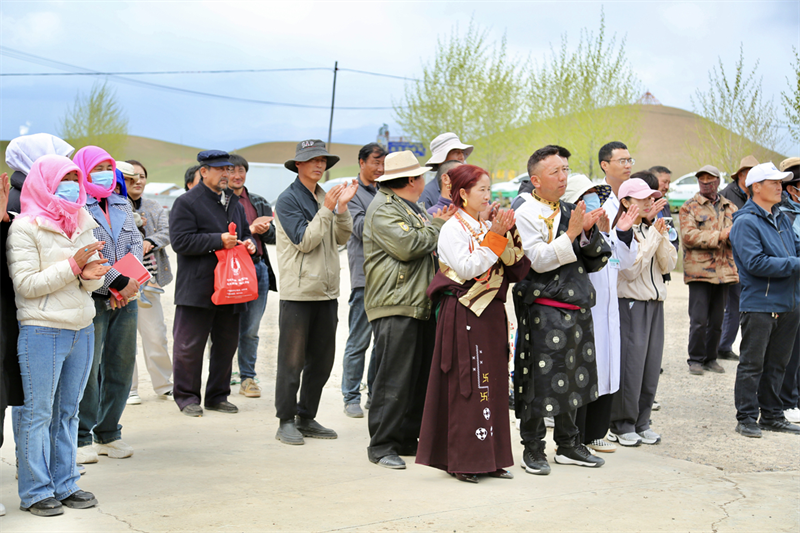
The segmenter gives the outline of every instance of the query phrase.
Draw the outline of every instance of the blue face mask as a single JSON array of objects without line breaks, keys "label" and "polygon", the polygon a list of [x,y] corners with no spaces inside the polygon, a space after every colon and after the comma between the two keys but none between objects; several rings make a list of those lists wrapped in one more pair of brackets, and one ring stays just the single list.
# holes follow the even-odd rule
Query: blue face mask
[{"label": "blue face mask", "polygon": [[588,193],[583,196],[583,200],[586,206],[586,211],[587,213],[601,207],[600,200],[598,194],[594,193]]},{"label": "blue face mask", "polygon": [[80,188],[78,183],[73,181],[62,181],[57,188],[54,195],[67,201],[73,203],[77,203],[80,195]]},{"label": "blue face mask", "polygon": [[115,182],[116,178],[114,171],[103,171],[90,173],[92,183],[104,189],[108,189]]}]

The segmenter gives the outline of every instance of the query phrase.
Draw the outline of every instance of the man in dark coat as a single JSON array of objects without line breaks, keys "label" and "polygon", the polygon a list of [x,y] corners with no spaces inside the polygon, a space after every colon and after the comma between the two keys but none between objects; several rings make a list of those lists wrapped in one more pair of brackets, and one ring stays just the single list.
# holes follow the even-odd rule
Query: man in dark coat
[{"label": "man in dark coat", "polygon": [[[174,341],[173,352],[174,397],[181,411],[188,416],[202,416],[201,391],[203,353],[210,333],[212,344],[210,353],[209,374],[204,401],[206,409],[229,413],[238,413],[238,408],[229,401],[232,360],[238,346],[239,330],[239,313],[245,310],[247,304],[216,305],[210,300],[214,290],[214,271],[218,262],[215,252],[222,249],[230,249],[243,241],[251,255],[256,252],[243,207],[239,204],[239,197],[228,188],[229,173],[232,169],[228,153],[210,149],[198,154],[203,180],[176,200],[170,215],[170,238],[178,259],[175,298],[176,307],[173,330]],[[236,223],[236,234],[228,233],[230,222]]]},{"label": "man in dark coat", "polygon": [[[732,345],[736,338],[739,328],[739,305],[741,290],[741,282],[729,284],[724,316],[722,326],[722,331],[718,348],[718,358],[724,359],[738,360],[738,355],[732,351]],[[739,169],[731,175],[732,181],[719,194],[735,205],[737,209],[741,209],[747,201],[749,194],[745,185],[747,176],[751,168],[759,164],[754,156],[749,155],[741,160]]]},{"label": "man in dark coat", "polygon": [[587,273],[601,271],[611,256],[611,249],[595,225],[603,210],[588,212],[582,201],[575,205],[559,201],[567,185],[567,167],[556,146],[547,146],[534,152],[527,165],[534,189],[531,199],[516,210],[517,226],[526,256],[531,260],[531,269],[526,279],[515,286],[513,294],[519,329],[514,368],[515,411],[522,422],[520,432],[525,450],[523,454],[524,467],[529,474],[546,475],[551,471],[544,452],[546,430],[543,417],[554,416],[554,439],[557,445],[555,462],[591,467],[603,466],[604,460],[591,454],[581,442],[575,419],[577,408],[598,398],[597,375],[593,329],[590,308],[595,305],[595,292]]}]

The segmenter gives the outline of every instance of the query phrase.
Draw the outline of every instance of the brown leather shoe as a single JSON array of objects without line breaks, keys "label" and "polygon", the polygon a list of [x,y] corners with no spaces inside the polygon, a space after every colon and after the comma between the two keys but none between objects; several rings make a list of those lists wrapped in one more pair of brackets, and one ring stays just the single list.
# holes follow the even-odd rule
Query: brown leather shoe
[{"label": "brown leather shoe", "polygon": [[716,373],[725,373],[725,369],[715,360],[713,360],[703,365],[703,369]]},{"label": "brown leather shoe", "polygon": [[689,363],[689,372],[694,375],[703,375],[704,371],[703,367],[700,363],[692,362],[693,363]]}]

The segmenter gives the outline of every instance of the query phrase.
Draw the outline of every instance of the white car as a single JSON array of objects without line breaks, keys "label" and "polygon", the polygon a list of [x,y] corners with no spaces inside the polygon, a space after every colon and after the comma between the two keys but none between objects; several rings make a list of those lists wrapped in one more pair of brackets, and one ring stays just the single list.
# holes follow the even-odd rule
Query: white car
[{"label": "white car", "polygon": [[324,189],[326,193],[331,190],[334,186],[346,183],[351,181],[357,177],[344,177],[342,178],[338,178],[329,180],[326,182],[320,183],[320,186]]},{"label": "white car", "polygon": [[[671,212],[677,212],[684,203],[699,192],[699,185],[695,173],[689,173],[673,181],[670,185],[667,196]],[[724,172],[718,189],[721,190],[727,185]]]},{"label": "white car", "polygon": [[492,201],[497,200],[502,192],[503,198],[513,200],[518,194],[519,187],[522,181],[528,179],[528,174],[524,173],[508,181],[493,184],[491,188],[492,192]]}]

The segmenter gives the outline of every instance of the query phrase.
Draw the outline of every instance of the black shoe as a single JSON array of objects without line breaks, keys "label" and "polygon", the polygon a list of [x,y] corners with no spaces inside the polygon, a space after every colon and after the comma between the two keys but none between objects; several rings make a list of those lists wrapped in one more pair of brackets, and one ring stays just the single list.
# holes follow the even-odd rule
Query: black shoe
[{"label": "black shoe", "polygon": [[35,503],[27,508],[20,505],[20,510],[29,512],[34,515],[39,516],[54,516],[64,514],[62,503],[54,498],[50,497]]},{"label": "black shoe", "polygon": [[763,430],[777,432],[796,434],[800,435],[800,426],[790,423],[785,418],[773,419],[765,419],[762,417],[758,423],[758,427]]},{"label": "black shoe", "polygon": [[395,454],[391,454],[386,456],[382,457],[376,461],[373,461],[374,463],[386,468],[393,469],[405,469],[406,465],[405,461]]},{"label": "black shoe", "polygon": [[224,401],[214,405],[206,405],[206,409],[219,412],[231,414],[238,413],[238,407],[228,401]]},{"label": "black shoe", "polygon": [[285,444],[294,445],[304,445],[304,440],[303,436],[298,430],[293,419],[289,419],[287,420],[281,420],[277,433],[275,438]]},{"label": "black shoe", "polygon": [[313,419],[306,419],[298,416],[295,421],[297,429],[303,436],[312,438],[329,439],[336,439],[338,436],[334,430],[326,428],[321,425]]},{"label": "black shoe", "polygon": [[371,395],[368,395],[367,400],[365,403],[364,408],[368,410],[370,409],[372,401]]},{"label": "black shoe", "polygon": [[582,443],[578,443],[573,447],[568,447],[559,446],[556,451],[555,462],[559,464],[563,464],[567,465],[571,464],[588,467],[599,467],[605,464],[604,459],[594,456]]},{"label": "black shoe", "polygon": [[79,490],[64,499],[60,500],[63,505],[70,508],[79,509],[84,509],[92,507],[98,504],[98,501],[92,493],[85,491]]},{"label": "black shoe", "polygon": [[743,436],[753,438],[761,438],[762,434],[761,430],[757,424],[753,422],[739,422],[736,427],[735,431]]},{"label": "black shoe", "polygon": [[739,359],[739,355],[738,355],[734,352],[730,350],[726,350],[728,351],[719,351],[718,354],[718,358],[720,359],[733,360],[738,361]]},{"label": "black shoe", "polygon": [[203,415],[203,411],[202,407],[198,404],[193,403],[186,406],[180,411],[187,416],[196,417],[200,417]]},{"label": "black shoe", "polygon": [[521,466],[528,473],[536,475],[547,475],[550,473],[551,469],[546,456],[543,450],[532,450],[526,447],[523,453],[523,462]]}]

